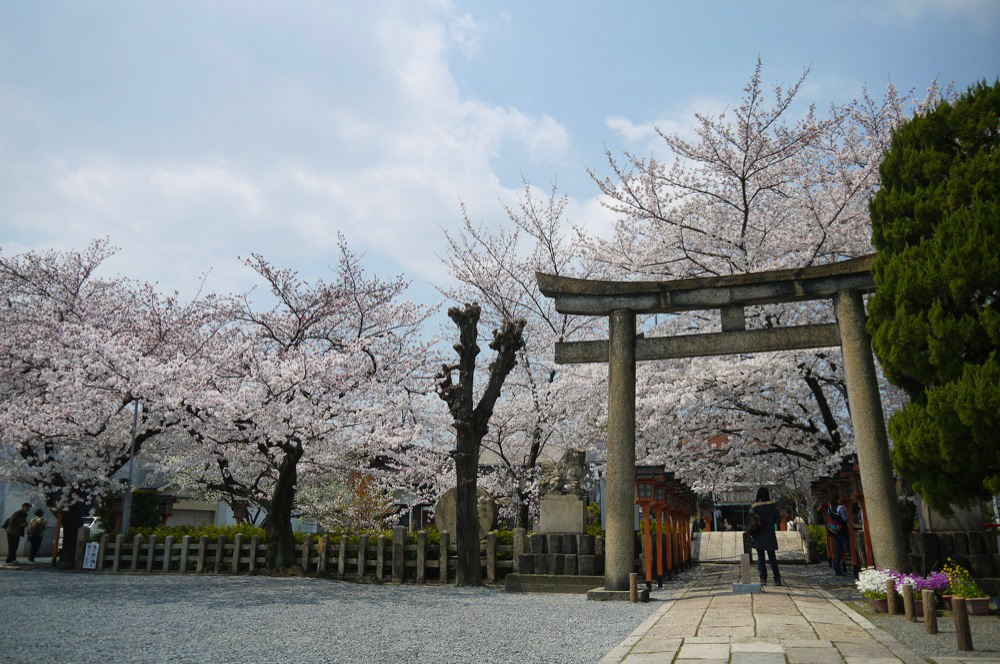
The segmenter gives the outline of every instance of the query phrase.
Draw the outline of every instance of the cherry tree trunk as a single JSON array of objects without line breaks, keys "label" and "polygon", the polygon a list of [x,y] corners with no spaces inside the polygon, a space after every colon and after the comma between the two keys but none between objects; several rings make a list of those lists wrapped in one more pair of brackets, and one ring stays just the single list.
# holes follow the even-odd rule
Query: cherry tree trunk
[{"label": "cherry tree trunk", "polygon": [[64,509],[62,525],[63,531],[63,540],[59,555],[59,567],[66,569],[74,569],[76,565],[77,540],[79,529],[83,524],[83,518],[86,511],[85,505],[81,503],[74,503]]},{"label": "cherry tree trunk", "polygon": [[267,542],[267,568],[274,572],[298,565],[295,547],[295,541],[291,523],[291,516],[294,500],[297,475],[297,463],[303,454],[299,448],[286,453],[279,466],[277,479],[265,523],[265,535]]},{"label": "cherry tree trunk", "polygon": [[477,479],[480,444],[479,436],[474,432],[467,432],[458,436],[458,451],[455,455],[457,483],[456,528],[456,541],[458,553],[456,582],[458,586],[482,586],[482,572],[479,543],[482,535],[479,530]]},{"label": "cherry tree trunk", "polygon": [[[487,383],[478,402],[474,403],[474,377],[479,349],[477,342],[477,327],[480,315],[479,304],[466,304],[464,308],[452,307],[447,313],[459,329],[460,341],[454,347],[459,356],[458,365],[445,365],[438,375],[437,394],[447,403],[456,433],[456,448],[453,453],[457,475],[456,538],[458,553],[456,582],[458,586],[482,585],[482,570],[480,560],[477,483],[479,457],[481,441],[488,431],[488,424],[505,379],[516,364],[515,354],[524,344],[522,336],[525,320],[505,321],[500,331],[495,331],[490,347],[496,351],[496,357],[490,365]],[[459,370],[459,383],[452,382],[452,371]]]}]

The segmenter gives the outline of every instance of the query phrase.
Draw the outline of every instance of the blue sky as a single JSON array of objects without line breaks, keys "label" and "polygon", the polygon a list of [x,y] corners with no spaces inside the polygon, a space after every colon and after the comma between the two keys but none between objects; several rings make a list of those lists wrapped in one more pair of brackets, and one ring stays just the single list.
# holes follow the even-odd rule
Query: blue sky
[{"label": "blue sky", "polygon": [[199,275],[211,269],[210,286],[219,290],[243,289],[252,281],[235,257],[258,252],[311,278],[327,272],[339,232],[382,274],[406,273],[413,281],[412,296],[428,302],[437,299],[432,284],[446,281],[438,258],[444,247],[441,228],[455,228],[461,221],[460,202],[487,224],[501,219],[500,200],[513,201],[524,177],[545,189],[555,180],[571,198],[570,220],[599,232],[610,223],[585,168],[605,172],[603,150],[649,150],[654,126],[683,131],[695,111],[718,111],[738,98],[760,55],[767,84],[793,82],[807,65],[812,71],[800,95],[800,108],[851,99],[866,85],[879,93],[891,80],[901,90],[924,90],[933,79],[963,88],[1000,74],[1000,0],[874,0],[867,2],[417,2],[6,2],[0,3],[0,245],[6,253],[45,248],[82,248],[94,237],[109,236],[122,250],[107,269],[192,293]]}]

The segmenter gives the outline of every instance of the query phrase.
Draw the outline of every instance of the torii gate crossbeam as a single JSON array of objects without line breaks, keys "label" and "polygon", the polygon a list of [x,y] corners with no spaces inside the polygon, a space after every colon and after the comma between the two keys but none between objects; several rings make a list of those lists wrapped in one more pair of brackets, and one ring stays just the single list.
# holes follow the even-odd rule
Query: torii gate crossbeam
[{"label": "torii gate crossbeam", "polygon": [[[535,273],[541,293],[555,300],[556,310],[565,314],[609,316],[609,341],[556,343],[556,363],[609,362],[605,590],[627,590],[634,558],[633,509],[634,502],[636,361],[841,346],[844,358],[848,397],[865,495],[870,497],[868,514],[875,560],[882,566],[900,570],[910,569],[897,500],[886,432],[862,296],[875,289],[871,271],[872,255],[835,263],[798,269],[659,282],[620,282],[583,280]],[[746,331],[744,309],[748,305],[833,299],[838,323]],[[723,332],[658,338],[636,338],[636,314],[720,309]]]}]

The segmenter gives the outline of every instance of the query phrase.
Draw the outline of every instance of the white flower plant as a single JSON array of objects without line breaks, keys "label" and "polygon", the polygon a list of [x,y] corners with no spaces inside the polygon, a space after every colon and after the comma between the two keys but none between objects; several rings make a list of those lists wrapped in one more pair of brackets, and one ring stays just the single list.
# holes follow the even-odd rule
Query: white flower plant
[{"label": "white flower plant", "polygon": [[882,569],[873,567],[863,568],[856,582],[856,586],[861,593],[868,599],[887,599],[887,581],[893,577],[891,570]]}]

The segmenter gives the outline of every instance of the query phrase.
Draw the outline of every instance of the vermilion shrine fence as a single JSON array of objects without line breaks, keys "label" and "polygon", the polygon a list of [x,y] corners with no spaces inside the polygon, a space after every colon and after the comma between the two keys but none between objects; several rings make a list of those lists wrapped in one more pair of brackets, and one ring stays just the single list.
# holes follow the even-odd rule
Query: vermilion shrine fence
[{"label": "vermilion shrine fence", "polygon": [[[873,255],[821,266],[717,277],[662,281],[621,282],[585,280],[535,273],[541,293],[554,299],[559,313],[609,317],[610,340],[556,343],[556,363],[608,362],[609,366],[607,466],[605,590],[627,591],[634,558],[633,509],[635,469],[635,419],[636,361],[842,346],[849,404],[862,478],[866,491],[874,558],[882,566],[906,571],[910,567],[900,518],[876,374],[866,324],[863,295],[876,289],[870,272]],[[784,303],[832,299],[838,322],[747,331],[745,323],[745,306]],[[716,309],[720,311],[722,332],[655,338],[636,338],[636,315]]]},{"label": "vermilion shrine fence", "polygon": [[636,493],[635,504],[640,507],[642,519],[641,531],[644,575],[647,588],[651,590],[654,577],[661,588],[664,575],[669,576],[692,563],[691,518],[697,509],[696,497],[693,491],[662,466],[637,466],[635,479]]}]

